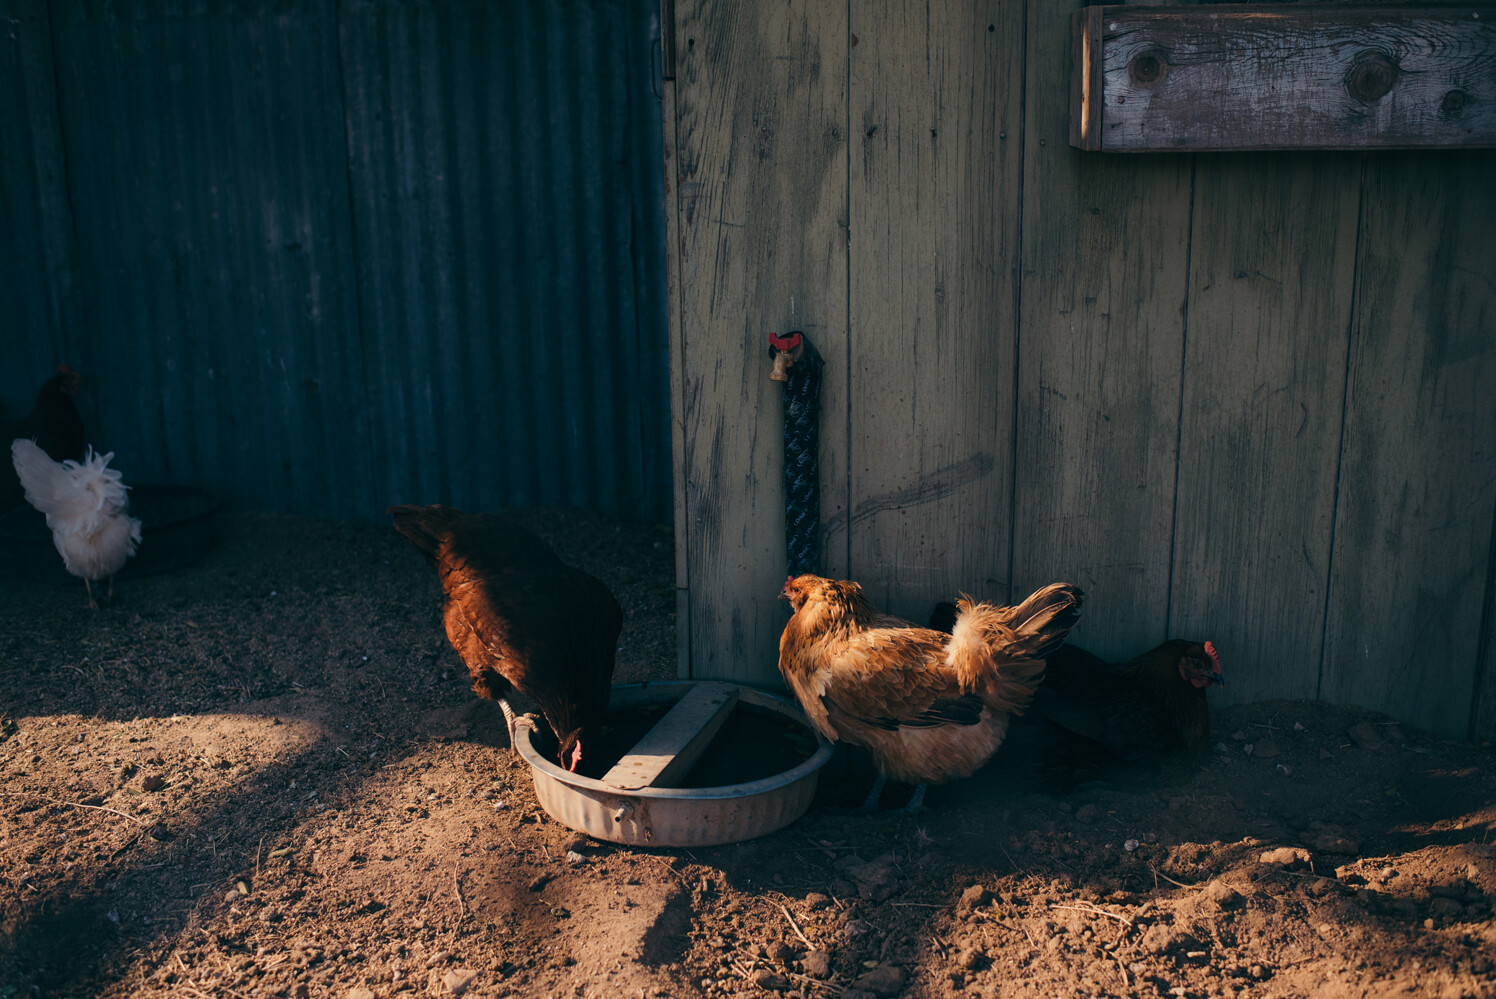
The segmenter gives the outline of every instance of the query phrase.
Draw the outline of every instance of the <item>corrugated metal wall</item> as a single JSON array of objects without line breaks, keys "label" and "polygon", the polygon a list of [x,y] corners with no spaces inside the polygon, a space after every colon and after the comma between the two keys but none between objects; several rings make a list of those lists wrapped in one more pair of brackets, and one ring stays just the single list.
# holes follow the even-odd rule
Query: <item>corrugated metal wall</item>
[{"label": "corrugated metal wall", "polygon": [[18,3],[0,0],[0,159],[0,300],[6,303],[0,318],[0,398],[7,404],[0,416],[12,418],[29,409],[38,385],[67,353],[64,334],[70,327],[70,221],[64,187],[51,48],[47,41],[45,6],[41,0]]},{"label": "corrugated metal wall", "polygon": [[669,428],[656,7],[650,0],[499,3],[290,0],[169,0],[51,5],[0,0],[0,23],[9,31],[0,68],[0,98],[29,112],[0,123],[6,230],[0,237],[0,295],[20,303],[20,345],[0,384],[8,414],[21,409],[58,359],[91,376],[82,404],[94,438],[132,479],[197,483],[246,508],[372,519],[390,502],[441,501],[472,508],[563,503],[662,521],[670,516]]}]

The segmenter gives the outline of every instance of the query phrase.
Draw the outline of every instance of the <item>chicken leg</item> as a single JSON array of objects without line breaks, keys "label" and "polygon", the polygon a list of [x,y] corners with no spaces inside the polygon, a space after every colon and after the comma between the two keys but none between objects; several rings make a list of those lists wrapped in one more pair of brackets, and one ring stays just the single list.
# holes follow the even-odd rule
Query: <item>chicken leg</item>
[{"label": "chicken leg", "polygon": [[84,580],[90,608],[96,611],[99,609],[98,604],[92,592],[91,583],[87,577],[84,577]]}]

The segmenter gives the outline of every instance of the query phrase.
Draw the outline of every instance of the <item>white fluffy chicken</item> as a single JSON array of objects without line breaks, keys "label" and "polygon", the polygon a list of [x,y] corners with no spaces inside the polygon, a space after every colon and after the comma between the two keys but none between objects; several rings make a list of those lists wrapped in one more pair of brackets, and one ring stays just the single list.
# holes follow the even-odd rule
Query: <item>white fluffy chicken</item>
[{"label": "white fluffy chicken", "polygon": [[108,468],[113,452],[98,456],[89,448],[82,463],[74,460],[54,461],[34,441],[22,438],[11,443],[12,460],[28,503],[44,514],[56,547],[69,573],[84,578],[91,608],[98,610],[91,583],[109,577],[109,599],[113,598],[113,576],[135,552],[141,537],[141,521],[128,515],[128,498],[121,472]]}]

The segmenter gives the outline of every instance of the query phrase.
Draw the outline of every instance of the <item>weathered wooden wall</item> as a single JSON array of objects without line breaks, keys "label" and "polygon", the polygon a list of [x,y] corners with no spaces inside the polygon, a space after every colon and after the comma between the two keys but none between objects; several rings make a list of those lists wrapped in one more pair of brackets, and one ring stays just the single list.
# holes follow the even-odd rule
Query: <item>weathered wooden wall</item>
[{"label": "weathered wooden wall", "polygon": [[667,170],[683,673],[772,683],[785,608],[775,600],[784,575],[780,389],[767,379],[766,332],[801,327],[827,358],[821,466],[827,573],[860,579],[880,605],[914,619],[959,589],[1004,599],[1056,578],[1078,582],[1089,594],[1077,641],[1120,657],[1175,634],[1211,639],[1223,650],[1231,700],[1311,696],[1363,704],[1451,736],[1496,735],[1496,641],[1492,634],[1496,453],[1496,159],[1490,152],[1167,154],[1110,157],[1069,147],[1070,15],[1079,3],[932,5],[811,0],[766,8],[696,2],[676,5],[676,77],[666,88]]},{"label": "weathered wooden wall", "polygon": [[205,486],[236,507],[370,520],[392,502],[441,501],[471,508],[564,503],[661,521],[671,514],[659,88],[654,0],[531,0],[498,4],[473,0],[0,0],[0,301],[4,302],[0,411],[22,413],[57,362],[68,361],[88,378],[80,400],[93,444],[114,451],[128,482],[167,481]]}]

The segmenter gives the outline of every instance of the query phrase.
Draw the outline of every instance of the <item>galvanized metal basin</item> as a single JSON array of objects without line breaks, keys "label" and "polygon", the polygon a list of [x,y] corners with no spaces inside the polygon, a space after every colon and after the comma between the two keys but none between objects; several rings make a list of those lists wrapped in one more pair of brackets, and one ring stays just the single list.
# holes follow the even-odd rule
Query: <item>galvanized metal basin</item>
[{"label": "galvanized metal basin", "polygon": [[[805,762],[774,776],[742,784],[705,788],[648,787],[626,790],[567,771],[540,755],[531,743],[536,720],[523,716],[514,718],[510,727],[513,746],[531,767],[537,796],[548,815],[560,823],[598,839],[629,845],[659,847],[695,847],[735,842],[767,834],[791,823],[807,811],[815,794],[819,771],[830,760],[834,747],[816,732],[817,749]],[[689,681],[614,685],[610,702],[611,711],[678,701],[694,684]],[[779,714],[813,733],[798,705],[784,698],[745,687],[738,689],[739,701]]]}]

